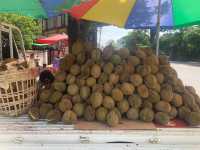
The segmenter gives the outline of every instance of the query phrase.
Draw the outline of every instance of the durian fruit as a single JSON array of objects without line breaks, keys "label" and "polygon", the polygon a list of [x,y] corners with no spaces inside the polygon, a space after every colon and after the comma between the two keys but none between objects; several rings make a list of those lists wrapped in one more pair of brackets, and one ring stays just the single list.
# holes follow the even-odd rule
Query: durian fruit
[{"label": "durian fruit", "polygon": [[107,82],[108,80],[108,75],[106,73],[102,73],[99,78],[98,80],[98,84],[103,84]]},{"label": "durian fruit", "polygon": [[157,80],[155,76],[151,74],[150,74],[146,76],[145,75],[144,81],[147,87],[151,89],[155,89],[157,82]]},{"label": "durian fruit", "polygon": [[120,56],[116,54],[115,54],[111,56],[111,61],[113,65],[119,65],[120,64],[122,60]]},{"label": "durian fruit", "polygon": [[114,69],[114,73],[117,74],[122,74],[124,70],[123,66],[124,67],[121,63],[120,65],[115,66]]},{"label": "durian fruit", "polygon": [[96,111],[96,117],[97,121],[104,122],[106,121],[106,117],[108,113],[108,110],[107,109],[103,107],[99,107]]},{"label": "durian fruit", "polygon": [[154,86],[156,87],[152,89],[154,90],[159,93],[160,93],[161,89],[160,83],[159,85],[158,83]]},{"label": "durian fruit", "polygon": [[168,102],[164,101],[161,101],[157,103],[156,102],[155,109],[158,111],[167,113],[171,112],[172,107],[171,106]]},{"label": "durian fruit", "polygon": [[160,65],[168,65],[169,63],[168,57],[164,55],[160,55],[159,57],[159,61]]},{"label": "durian fruit", "polygon": [[141,62],[140,63],[140,58],[136,57],[138,56],[132,56],[132,55],[128,57],[128,62],[130,63],[134,66],[136,66],[140,64]]},{"label": "durian fruit", "polygon": [[60,67],[59,67],[61,71],[69,71],[71,67],[75,62],[75,57],[71,54],[67,54],[65,57],[60,60]]},{"label": "durian fruit", "polygon": [[139,116],[139,112],[138,109],[134,108],[130,108],[126,114],[127,118],[130,120],[138,120]]},{"label": "durian fruit", "polygon": [[157,112],[155,115],[155,122],[162,125],[167,125],[169,123],[170,119],[169,115],[167,113],[161,112]]},{"label": "durian fruit", "polygon": [[109,75],[109,83],[114,85],[118,83],[119,81],[119,75],[115,73],[113,73]]},{"label": "durian fruit", "polygon": [[150,47],[142,45],[138,45],[138,50],[140,50],[144,52],[146,52],[144,53],[148,56],[154,55],[154,53],[152,49]]},{"label": "durian fruit", "polygon": [[184,93],[185,88],[182,81],[179,79],[177,79],[176,83],[177,84],[173,86],[175,92],[180,93]]},{"label": "durian fruit", "polygon": [[139,65],[138,67],[137,65],[136,71],[137,73],[144,77],[145,76],[151,73],[151,67],[148,65]]},{"label": "durian fruit", "polygon": [[159,65],[159,60],[157,56],[153,54],[154,55],[147,56],[145,59],[144,63],[148,65]]},{"label": "durian fruit", "polygon": [[52,91],[48,89],[43,89],[45,90],[42,90],[39,96],[39,100],[42,102],[48,102],[51,95]]},{"label": "durian fruit", "polygon": [[104,84],[104,92],[105,94],[110,95],[113,88],[113,85],[107,82]]},{"label": "durian fruit", "polygon": [[177,117],[178,113],[177,109],[174,107],[173,106],[171,110],[168,114],[171,120],[172,119],[173,119]]},{"label": "durian fruit", "polygon": [[54,91],[50,97],[49,102],[53,103],[54,104],[60,101],[63,95],[61,92],[57,91],[55,91],[55,93]]},{"label": "durian fruit", "polygon": [[187,106],[183,106],[179,108],[178,109],[178,117],[183,120],[186,121],[186,119],[190,116],[188,115],[192,112],[191,111]]},{"label": "durian fruit", "polygon": [[71,53],[75,56],[79,56],[77,55],[79,54],[84,50],[84,46],[81,40],[77,40],[74,44],[73,42],[72,49]]},{"label": "durian fruit", "polygon": [[103,68],[103,71],[107,74],[111,74],[113,72],[114,68],[113,64],[109,62],[105,64]]},{"label": "durian fruit", "polygon": [[106,46],[103,50],[103,54],[102,52],[103,58],[104,60],[108,60],[112,57],[114,50],[113,46],[111,45]]},{"label": "durian fruit", "polygon": [[76,77],[74,75],[70,74],[68,74],[66,78],[66,82],[69,86],[69,84],[74,84],[76,80]]},{"label": "durian fruit", "polygon": [[134,94],[128,97],[128,99],[129,105],[134,108],[138,108],[137,109],[141,107],[142,105],[142,100],[140,96],[136,94]]},{"label": "durian fruit", "polygon": [[149,97],[147,99],[148,101],[154,104],[160,101],[160,94],[153,90],[149,90]]},{"label": "durian fruit", "polygon": [[101,50],[96,48],[97,49],[93,49],[91,52],[91,59],[95,62],[100,62],[102,54],[101,55]]},{"label": "durian fruit", "polygon": [[76,83],[79,87],[87,85],[86,84],[86,80],[82,78],[78,77],[80,78],[76,78]]},{"label": "durian fruit", "polygon": [[72,65],[70,69],[70,73],[75,76],[78,76],[76,75],[80,74],[81,69],[79,65],[77,64],[73,64],[75,65]]},{"label": "durian fruit", "polygon": [[95,92],[91,94],[90,99],[91,106],[95,109],[101,105],[103,101],[103,98],[102,93],[99,92]]},{"label": "durian fruit", "polygon": [[138,74],[132,74],[130,77],[130,82],[136,87],[142,84],[143,82],[143,78]]},{"label": "durian fruit", "polygon": [[167,102],[171,102],[173,98],[174,94],[173,96],[173,91],[171,89],[167,88],[162,88],[160,93],[161,97],[161,99],[167,101]]},{"label": "durian fruit", "polygon": [[131,74],[134,73],[135,69],[135,68],[131,63],[127,62],[126,62],[123,64],[124,68],[124,72],[127,73]]},{"label": "durian fruit", "polygon": [[163,74],[159,72],[156,74],[157,81],[160,83],[158,84],[162,84],[163,83],[165,79]]},{"label": "durian fruit", "polygon": [[113,109],[115,107],[115,103],[112,97],[108,96],[104,96],[103,102],[103,106],[108,109]]},{"label": "durian fruit", "polygon": [[96,79],[92,77],[90,77],[86,79],[86,85],[89,87],[93,87],[96,83]]},{"label": "durian fruit", "polygon": [[127,82],[123,83],[121,86],[121,88],[120,88],[124,95],[132,95],[135,90],[135,87],[131,84]]},{"label": "durian fruit", "polygon": [[198,112],[193,112],[189,113],[189,114],[187,118],[186,117],[186,122],[191,126],[195,126],[200,125],[200,113]]},{"label": "durian fruit", "polygon": [[174,93],[174,94],[171,104],[172,102],[172,105],[176,106],[174,107],[179,107],[183,105],[183,103],[182,96],[180,94]]},{"label": "durian fruit", "polygon": [[195,93],[196,95],[196,92],[194,88],[195,87],[189,86],[185,86],[185,89],[190,92],[190,93],[194,95]]},{"label": "durian fruit", "polygon": [[81,103],[76,103],[73,107],[73,111],[76,113],[77,117],[82,117],[84,113],[85,108],[85,104]]},{"label": "durian fruit", "polygon": [[153,104],[149,101],[148,100],[144,100],[142,104],[142,108],[148,108],[152,109],[153,108]]},{"label": "durian fruit", "polygon": [[48,103],[44,103],[42,104],[41,105],[39,111],[40,116],[42,119],[46,118],[47,113],[51,110],[53,109],[53,105]]},{"label": "durian fruit", "polygon": [[91,73],[92,77],[96,78],[96,79],[100,77],[101,73],[101,68],[98,64],[94,64],[91,69]]},{"label": "durian fruit", "polygon": [[154,118],[154,111],[152,109],[146,108],[144,108],[140,111],[139,116],[140,120],[146,122],[152,122]]},{"label": "durian fruit", "polygon": [[63,114],[62,118],[62,122],[65,124],[71,124],[77,121],[77,117],[76,113],[72,112],[74,111],[68,110]]},{"label": "durian fruit", "polygon": [[129,80],[130,74],[126,72],[122,72],[124,73],[120,74],[119,79],[121,83],[128,82]]},{"label": "durian fruit", "polygon": [[120,121],[122,119],[122,115],[117,107],[115,107],[110,111],[114,111],[117,115]]},{"label": "durian fruit", "polygon": [[50,123],[56,123],[60,121],[61,119],[61,115],[60,111],[59,111],[56,109],[52,110],[51,110],[47,113],[46,118],[49,124]]},{"label": "durian fruit", "polygon": [[68,111],[66,110],[71,110],[72,108],[72,102],[68,99],[63,99],[59,102],[58,106],[60,111],[63,112]]},{"label": "durian fruit", "polygon": [[102,93],[104,89],[104,88],[102,84],[97,84],[92,87],[92,92],[98,92]]},{"label": "durian fruit", "polygon": [[138,94],[143,98],[147,98],[149,95],[149,91],[147,87],[143,84],[139,86],[138,85],[137,90]]},{"label": "durian fruit", "polygon": [[81,98],[85,100],[89,98],[90,94],[91,91],[89,87],[85,86],[84,86],[80,88],[80,94]]},{"label": "durian fruit", "polygon": [[138,57],[143,60],[146,59],[147,56],[145,52],[141,50],[137,50],[136,52],[135,50],[135,55]]},{"label": "durian fruit", "polygon": [[122,48],[118,50],[118,53],[121,58],[124,59],[128,58],[128,57],[130,54],[130,52],[128,48]]},{"label": "durian fruit", "polygon": [[91,121],[95,120],[95,109],[91,106],[89,105],[85,108],[84,113],[84,119],[87,121]]},{"label": "durian fruit", "polygon": [[55,81],[52,85],[52,87],[56,90],[60,92],[64,92],[66,89],[66,84],[63,82],[57,82]]},{"label": "durian fruit", "polygon": [[124,97],[123,92],[118,88],[114,88],[111,93],[113,99],[117,102],[122,101]]},{"label": "durian fruit", "polygon": [[82,79],[87,79],[90,75],[90,66],[86,64],[83,64],[81,67],[81,74],[80,75]]},{"label": "durian fruit", "polygon": [[38,121],[40,118],[40,111],[38,107],[34,107],[30,108],[30,110],[28,112],[29,118],[33,121]]},{"label": "durian fruit", "polygon": [[64,72],[57,72],[55,75],[55,80],[59,82],[63,82],[66,78],[66,73]]},{"label": "durian fruit", "polygon": [[107,114],[106,119],[107,124],[111,127],[114,127],[118,125],[120,120],[116,112],[115,111],[111,111]]},{"label": "durian fruit", "polygon": [[159,70],[159,66],[157,65],[149,65],[151,68],[151,72],[152,74],[156,74]]},{"label": "durian fruit", "polygon": [[[188,92],[185,92],[182,96],[184,105],[188,106],[191,110],[195,109],[196,103],[194,96]],[[196,111],[198,111],[197,109]]]},{"label": "durian fruit", "polygon": [[72,97],[72,103],[75,104],[83,101],[82,100],[82,99],[80,95],[78,94]]},{"label": "durian fruit", "polygon": [[70,84],[72,85],[69,85],[67,89],[67,93],[72,96],[76,95],[79,91],[79,87],[75,84]]},{"label": "durian fruit", "polygon": [[118,101],[117,106],[121,114],[126,113],[129,109],[129,104],[127,100],[123,100],[119,102]]},{"label": "durian fruit", "polygon": [[82,53],[79,53],[76,59],[77,63],[80,65],[84,64],[86,60],[86,53],[84,52],[80,52]]}]

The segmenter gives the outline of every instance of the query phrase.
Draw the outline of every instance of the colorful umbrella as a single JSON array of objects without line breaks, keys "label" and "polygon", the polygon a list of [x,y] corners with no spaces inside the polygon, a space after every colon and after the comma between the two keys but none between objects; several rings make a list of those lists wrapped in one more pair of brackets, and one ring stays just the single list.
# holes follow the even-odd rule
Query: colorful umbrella
[{"label": "colorful umbrella", "polygon": [[38,19],[40,18],[44,18],[47,17],[46,14],[45,10],[44,10],[39,1],[40,0],[30,0],[32,1],[28,0],[1,0],[0,3],[0,13],[14,13],[26,16],[30,16]]},{"label": "colorful umbrella", "polygon": [[64,9],[70,9],[72,6],[82,4],[80,3],[84,0],[40,0],[42,5],[46,12],[48,17],[52,17],[62,14]]},{"label": "colorful umbrella", "polygon": [[1,0],[0,3],[0,13],[14,13],[26,16],[30,16],[35,18],[38,19],[42,18],[53,17],[62,14],[64,9],[70,9],[72,6],[82,4],[80,3],[84,0]]},{"label": "colorful umbrella", "polygon": [[200,0],[161,0],[160,7],[159,6],[159,0],[87,0],[87,1],[78,6],[75,6],[71,9],[65,11],[70,13],[73,16],[78,19],[82,19],[96,21],[114,25],[130,29],[137,28],[156,28],[158,21],[158,13],[159,7],[160,9],[160,16],[159,14],[160,24],[161,28],[175,28],[187,26],[200,23],[200,10],[199,8],[200,4]]}]

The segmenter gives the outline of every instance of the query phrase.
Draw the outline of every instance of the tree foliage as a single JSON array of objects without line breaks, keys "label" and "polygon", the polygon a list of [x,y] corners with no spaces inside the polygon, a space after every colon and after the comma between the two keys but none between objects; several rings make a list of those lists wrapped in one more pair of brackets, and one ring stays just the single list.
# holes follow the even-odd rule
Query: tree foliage
[{"label": "tree foliage", "polygon": [[134,47],[138,44],[146,45],[150,45],[150,38],[146,31],[142,30],[134,30],[131,32],[129,32],[127,36],[125,36],[118,40],[118,42],[120,46],[121,47],[125,47],[131,49],[136,48]]},{"label": "tree foliage", "polygon": [[[34,39],[39,35],[42,33],[42,29],[38,22],[32,18],[31,17],[16,15],[18,14],[0,14],[0,22],[4,22],[10,24],[12,24],[18,27],[22,31],[23,37],[25,43],[25,47],[26,49],[30,49]],[[19,36],[18,34],[14,34],[15,37],[18,42]]]},{"label": "tree foliage", "polygon": [[160,42],[160,46],[161,52],[165,53],[165,54],[169,55],[172,60],[199,60],[200,58],[200,27],[189,27],[191,28],[184,29],[174,32],[165,34],[161,37]]}]

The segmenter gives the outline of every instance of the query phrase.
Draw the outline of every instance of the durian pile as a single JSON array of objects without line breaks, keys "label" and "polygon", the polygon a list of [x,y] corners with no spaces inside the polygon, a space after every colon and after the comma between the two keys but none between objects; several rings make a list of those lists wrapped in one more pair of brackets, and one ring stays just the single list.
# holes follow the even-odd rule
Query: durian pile
[{"label": "durian pile", "polygon": [[195,126],[200,124],[200,98],[196,93],[194,88],[189,86],[184,86],[182,82],[178,77],[176,71],[171,67],[167,57],[165,56],[161,56],[157,57],[150,48],[144,47],[140,47],[134,51],[130,51],[125,48],[115,50],[112,46],[108,46],[102,50],[97,48],[93,48],[87,44],[82,44],[79,40],[73,45],[71,53],[65,56],[60,63],[60,70],[55,75],[55,80],[52,84],[50,89],[42,89],[39,93],[39,99],[36,105],[31,108],[28,114],[32,120],[46,119],[50,123],[56,123],[61,121],[65,124],[70,124],[74,123],[79,119],[83,119],[87,121],[97,121],[105,123],[112,127],[118,125],[124,117],[125,118],[131,120],[138,120],[146,122],[154,122],[158,124],[165,125],[172,119],[178,118],[186,122],[188,125]]}]

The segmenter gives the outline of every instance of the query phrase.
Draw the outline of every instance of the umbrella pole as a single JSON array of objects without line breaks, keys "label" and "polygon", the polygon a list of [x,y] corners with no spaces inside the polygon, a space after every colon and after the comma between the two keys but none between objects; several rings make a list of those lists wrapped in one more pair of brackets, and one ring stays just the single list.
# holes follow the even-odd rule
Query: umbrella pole
[{"label": "umbrella pole", "polygon": [[159,46],[160,42],[159,44],[160,38],[160,21],[161,7],[161,0],[158,0],[158,11],[157,22],[157,26],[156,39],[156,54],[158,57],[159,53]]}]

